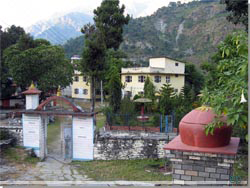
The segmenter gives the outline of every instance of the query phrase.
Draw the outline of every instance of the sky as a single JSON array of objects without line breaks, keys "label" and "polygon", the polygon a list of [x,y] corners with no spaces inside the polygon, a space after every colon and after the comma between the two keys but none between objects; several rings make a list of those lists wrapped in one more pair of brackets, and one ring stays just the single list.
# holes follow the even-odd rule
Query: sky
[{"label": "sky", "polygon": [[[76,11],[80,11],[91,15],[93,14],[93,10],[101,4],[102,0],[0,0],[0,24],[3,28],[3,29],[12,25],[20,26],[26,28],[39,21],[43,21],[53,17],[59,16],[69,12]],[[126,8],[126,13],[133,15],[133,18],[150,15],[154,13],[159,7],[167,6],[169,2],[175,2],[179,0],[120,0],[120,5],[124,4]],[[181,0],[179,1],[187,3],[192,0]]]}]

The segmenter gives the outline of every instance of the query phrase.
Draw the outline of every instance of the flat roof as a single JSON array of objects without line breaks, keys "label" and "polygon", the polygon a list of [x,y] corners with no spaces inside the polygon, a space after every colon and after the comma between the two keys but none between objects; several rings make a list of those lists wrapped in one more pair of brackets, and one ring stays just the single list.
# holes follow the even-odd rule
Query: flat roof
[{"label": "flat roof", "polygon": [[149,57],[149,59],[156,58],[165,58],[169,59],[183,63],[187,63],[187,62],[176,59],[163,55],[161,56],[162,55],[158,56],[153,56]]}]

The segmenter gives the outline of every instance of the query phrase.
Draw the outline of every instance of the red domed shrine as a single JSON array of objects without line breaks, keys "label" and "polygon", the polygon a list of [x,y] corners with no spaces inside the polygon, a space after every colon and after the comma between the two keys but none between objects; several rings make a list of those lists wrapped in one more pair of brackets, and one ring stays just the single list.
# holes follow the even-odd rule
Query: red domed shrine
[{"label": "red domed shrine", "polygon": [[[203,106],[190,112],[183,117],[179,124],[179,135],[172,140],[172,141],[165,145],[163,149],[166,150],[166,157],[172,162],[172,178],[173,184],[178,184],[185,185],[190,184],[190,181],[195,181],[198,185],[200,180],[205,186],[207,181],[212,181],[216,182],[221,181],[229,181],[233,174],[233,166],[236,156],[240,139],[235,137],[231,137],[232,130],[232,126],[226,125],[226,120],[226,116],[217,117],[210,107]],[[214,121],[214,118],[221,118],[221,122],[225,122],[221,127],[214,128],[213,136],[212,134],[205,135],[205,126]]]},{"label": "red domed shrine", "polygon": [[221,119],[222,122],[225,122],[223,126],[215,128],[212,136],[210,133],[207,136],[205,133],[205,126],[212,122],[216,116],[213,112],[211,108],[199,108],[193,110],[184,116],[180,122],[179,127],[180,136],[183,143],[191,146],[204,147],[218,147],[225,146],[229,144],[232,132],[232,127],[227,125],[226,124],[226,116],[222,116]]}]

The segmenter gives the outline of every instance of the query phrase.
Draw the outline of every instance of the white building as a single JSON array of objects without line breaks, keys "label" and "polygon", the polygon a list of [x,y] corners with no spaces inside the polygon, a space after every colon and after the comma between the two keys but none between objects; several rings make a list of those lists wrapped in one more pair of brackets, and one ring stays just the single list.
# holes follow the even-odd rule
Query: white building
[{"label": "white building", "polygon": [[143,94],[144,84],[146,77],[149,77],[155,86],[157,92],[158,91],[159,91],[163,85],[164,84],[169,83],[174,88],[175,92],[179,93],[184,86],[185,79],[184,75],[185,71],[185,64],[182,62],[170,58],[168,57],[162,56],[160,57],[153,57],[149,59],[149,67],[142,67],[126,68],[122,68],[121,73],[121,78],[122,82],[125,86],[122,93],[129,96],[133,97],[137,94]]}]

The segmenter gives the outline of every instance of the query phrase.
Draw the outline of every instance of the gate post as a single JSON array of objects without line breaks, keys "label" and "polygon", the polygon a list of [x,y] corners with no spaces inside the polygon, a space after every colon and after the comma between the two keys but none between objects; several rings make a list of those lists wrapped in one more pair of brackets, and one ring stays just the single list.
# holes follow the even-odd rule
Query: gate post
[{"label": "gate post", "polygon": [[168,130],[168,115],[166,115],[165,118],[165,131],[167,134]]},{"label": "gate post", "polygon": [[40,139],[39,137],[40,143],[40,156],[39,156],[41,160],[44,160],[46,157],[47,146],[46,135],[47,118],[47,115],[41,115],[41,119],[42,119],[40,127]]}]

